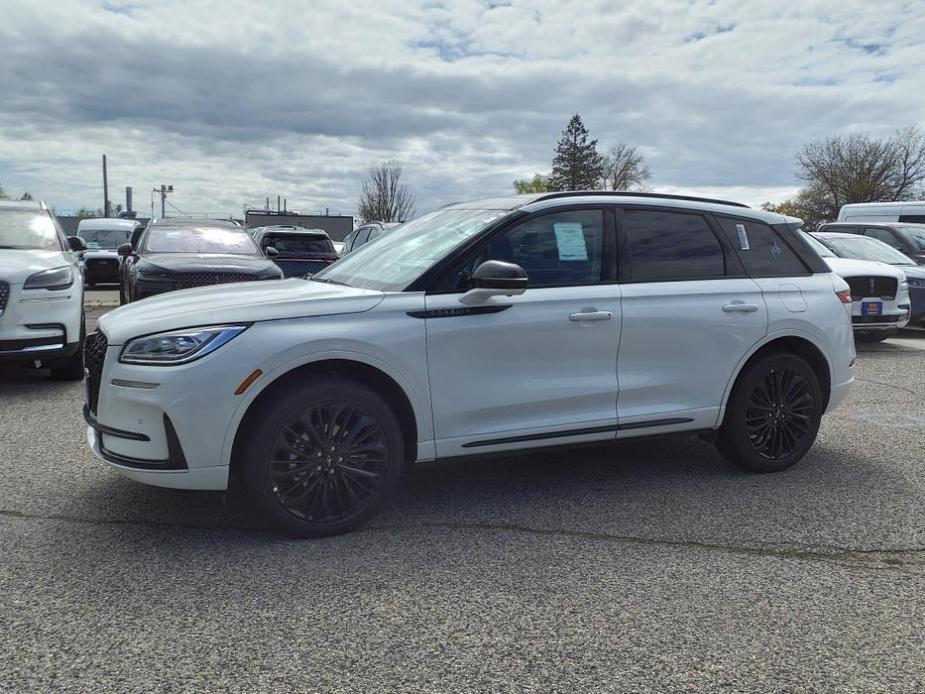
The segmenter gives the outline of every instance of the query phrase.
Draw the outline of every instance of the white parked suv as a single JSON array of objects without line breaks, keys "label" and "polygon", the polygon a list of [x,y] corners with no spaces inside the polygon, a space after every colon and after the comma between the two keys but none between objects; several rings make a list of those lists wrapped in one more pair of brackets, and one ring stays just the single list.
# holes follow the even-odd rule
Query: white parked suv
[{"label": "white parked suv", "polygon": [[347,531],[372,516],[391,493],[406,463],[688,431],[710,436],[728,459],[751,470],[770,472],[793,466],[813,445],[822,414],[838,405],[851,387],[854,359],[849,288],[798,235],[799,220],[724,202],[678,196],[604,193],[556,193],[456,203],[412,220],[308,279],[297,279],[195,289],[147,299],[108,313],[87,341],[87,439],[95,453],[124,475],[149,484],[190,489],[226,489],[231,474],[274,526],[298,535],[315,536]]},{"label": "white parked suv", "polygon": [[42,203],[0,201],[0,361],[32,364],[51,369],[52,377],[59,380],[81,380],[84,374],[82,347],[84,338],[82,266],[77,254],[86,248],[78,237],[66,238],[52,212]]}]

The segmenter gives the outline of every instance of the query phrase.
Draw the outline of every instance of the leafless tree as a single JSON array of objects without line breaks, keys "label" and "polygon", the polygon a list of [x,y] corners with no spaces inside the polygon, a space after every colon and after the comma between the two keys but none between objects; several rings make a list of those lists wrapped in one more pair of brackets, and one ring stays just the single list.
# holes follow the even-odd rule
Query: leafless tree
[{"label": "leafless tree", "polygon": [[365,221],[399,222],[408,220],[413,214],[414,196],[409,187],[400,183],[402,164],[395,159],[371,166],[363,185],[358,207],[359,216]]},{"label": "leafless tree", "polygon": [[861,134],[842,136],[832,136],[806,144],[797,157],[797,175],[808,184],[803,194],[811,197],[812,207],[823,212],[828,219],[835,219],[842,204],[906,200],[922,193],[919,187],[925,178],[925,135],[915,127],[908,127],[898,131],[889,139],[877,139]]},{"label": "leafless tree", "polygon": [[650,171],[637,147],[624,143],[620,143],[611,147],[604,157],[604,165],[603,188],[614,191],[645,190],[645,181],[649,179],[651,175]]}]

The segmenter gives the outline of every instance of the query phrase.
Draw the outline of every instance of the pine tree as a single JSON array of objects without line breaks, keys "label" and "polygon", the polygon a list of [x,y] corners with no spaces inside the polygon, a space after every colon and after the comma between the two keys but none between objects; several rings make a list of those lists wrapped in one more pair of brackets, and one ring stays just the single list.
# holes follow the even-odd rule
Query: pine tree
[{"label": "pine tree", "polygon": [[603,160],[596,148],[597,140],[588,140],[589,134],[582,121],[580,115],[575,114],[562,134],[557,145],[550,182],[550,187],[555,190],[592,190],[597,187],[603,176],[604,171]]}]

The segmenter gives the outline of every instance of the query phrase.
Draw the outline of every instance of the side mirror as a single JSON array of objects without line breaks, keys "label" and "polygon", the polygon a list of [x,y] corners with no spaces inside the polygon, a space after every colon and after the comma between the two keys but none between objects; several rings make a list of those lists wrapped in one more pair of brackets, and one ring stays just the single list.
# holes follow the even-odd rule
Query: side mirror
[{"label": "side mirror", "polygon": [[123,258],[131,256],[134,254],[134,249],[132,243],[124,243],[119,246],[117,250],[118,255]]},{"label": "side mirror", "polygon": [[271,246],[267,246],[264,250],[265,255],[270,258],[275,258],[279,256],[279,251],[275,248]]},{"label": "side mirror", "polygon": [[67,239],[68,245],[70,250],[74,252],[80,253],[86,251],[87,247],[85,241],[81,238],[77,236],[68,236]]},{"label": "side mirror", "polygon": [[510,296],[523,294],[528,286],[528,277],[526,272],[517,264],[494,260],[488,260],[479,265],[471,277],[470,282],[471,289],[458,298],[460,302],[468,305],[481,303],[493,296]]}]

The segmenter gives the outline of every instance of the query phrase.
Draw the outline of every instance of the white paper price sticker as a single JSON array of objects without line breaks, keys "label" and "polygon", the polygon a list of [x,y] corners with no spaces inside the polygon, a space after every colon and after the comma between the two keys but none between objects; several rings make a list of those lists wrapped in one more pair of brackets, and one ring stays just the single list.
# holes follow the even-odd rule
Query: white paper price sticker
[{"label": "white paper price sticker", "polygon": [[582,226],[580,223],[555,223],[553,224],[560,261],[588,261],[588,253]]},{"label": "white paper price sticker", "polygon": [[742,224],[736,224],[736,228],[737,232],[740,249],[745,251],[750,250],[749,240],[747,234],[745,226]]}]

